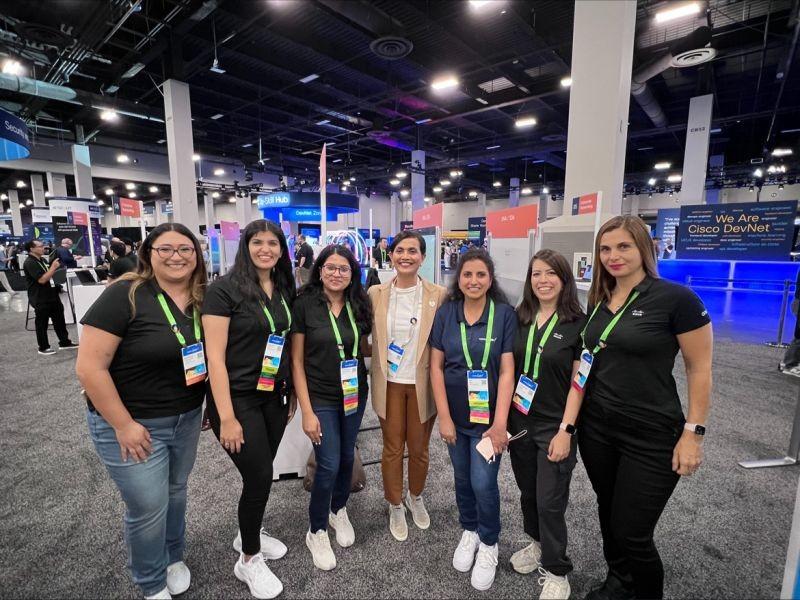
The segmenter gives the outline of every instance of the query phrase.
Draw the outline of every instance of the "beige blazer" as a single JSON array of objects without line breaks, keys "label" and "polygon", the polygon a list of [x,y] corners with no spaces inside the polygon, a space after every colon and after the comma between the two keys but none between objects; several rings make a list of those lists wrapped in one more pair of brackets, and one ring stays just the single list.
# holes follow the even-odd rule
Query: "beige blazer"
[{"label": "beige blazer", "polygon": [[[418,334],[419,342],[417,347],[415,385],[418,404],[420,422],[424,423],[437,414],[432,392],[429,375],[430,367],[430,348],[428,341],[436,311],[446,298],[446,289],[422,278],[422,311]],[[370,388],[373,407],[379,417],[386,419],[387,358],[388,343],[387,316],[389,306],[391,281],[370,287],[368,291],[373,310],[373,323],[372,338],[373,358],[370,371],[371,384]]]}]

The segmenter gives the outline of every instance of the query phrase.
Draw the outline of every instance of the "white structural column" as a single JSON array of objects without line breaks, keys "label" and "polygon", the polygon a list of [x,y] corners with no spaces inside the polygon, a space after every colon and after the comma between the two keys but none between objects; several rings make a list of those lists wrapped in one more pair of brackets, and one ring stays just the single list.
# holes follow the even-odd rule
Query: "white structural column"
[{"label": "white structural column", "polygon": [[168,221],[166,216],[162,209],[163,205],[163,201],[158,199],[155,203],[154,211],[155,217],[155,222],[157,226]]},{"label": "white structural column", "polygon": [[93,192],[91,169],[91,163],[89,147],[85,145],[74,144],[71,148],[73,167],[76,189],[76,196],[80,198],[86,198],[91,199]]},{"label": "white structural column", "polygon": [[165,109],[170,180],[172,195],[174,221],[181,223],[194,232],[199,232],[199,219],[194,167],[192,159],[193,149],[193,140],[189,88],[188,84],[170,78],[164,83],[163,90]]},{"label": "white structural column", "polygon": [[514,208],[519,206],[520,184],[520,179],[517,177],[510,179],[509,184],[509,207]]},{"label": "white structural column", "polygon": [[59,197],[66,196],[67,194],[66,176],[62,173],[47,172],[47,187],[52,197]]},{"label": "white structural column", "polygon": [[34,173],[30,176],[33,201],[33,206],[42,208],[46,207],[45,193],[42,175]]},{"label": "white structural column", "polygon": [[207,236],[210,229],[214,228],[216,221],[215,217],[214,200],[210,191],[206,191],[204,195],[204,213]]},{"label": "white structural column", "polygon": [[576,2],[573,35],[573,45],[565,189],[564,214],[571,215],[571,198],[600,190],[603,195],[602,213],[620,214],[625,160],[636,14],[636,2],[625,0],[593,0]]},{"label": "white structural column", "polygon": [[12,232],[14,236],[23,236],[23,229],[19,204],[18,193],[16,189],[10,189],[7,194],[11,211],[12,221]]},{"label": "white structural column", "polygon": [[480,208],[480,214],[476,216],[486,216],[486,194],[479,191],[477,201],[478,199],[478,204]]},{"label": "white structural column", "polygon": [[419,210],[425,207],[424,196],[425,198],[425,152],[421,150],[414,150],[411,154],[411,198],[412,212]]},{"label": "white structural column", "polygon": [[243,198],[237,196],[235,207],[236,220],[238,223],[241,230],[252,220],[250,217],[252,209],[251,199],[250,199],[249,195]]},{"label": "white structural column", "polygon": [[681,187],[681,204],[702,204],[704,200],[705,185],[707,172],[710,132],[713,106],[713,93],[701,96],[693,97],[690,101]]},{"label": "white structural column", "polygon": [[399,223],[398,214],[402,207],[401,206],[397,192],[392,192],[390,196],[390,230],[389,234],[396,235],[399,231]]}]

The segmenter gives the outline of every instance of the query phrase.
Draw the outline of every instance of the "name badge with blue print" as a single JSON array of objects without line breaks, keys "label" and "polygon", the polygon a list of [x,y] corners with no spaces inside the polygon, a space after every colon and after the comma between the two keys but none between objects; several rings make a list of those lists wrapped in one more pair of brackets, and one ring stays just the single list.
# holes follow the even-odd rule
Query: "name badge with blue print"
[{"label": "name badge with blue print", "polygon": [[398,371],[404,355],[404,348],[403,348],[393,342],[388,345],[387,359],[389,370],[394,376]]},{"label": "name badge with blue print", "polygon": [[257,386],[258,391],[273,391],[275,383],[275,376],[279,370],[283,349],[285,345],[285,338],[274,334],[269,336],[262,360],[262,367]]},{"label": "name badge with blue print", "polygon": [[582,350],[579,368],[571,385],[582,392],[585,388],[592,366],[594,358],[593,354],[585,348]]},{"label": "name badge with blue print", "polygon": [[470,423],[483,424],[489,424],[490,418],[488,375],[487,370],[469,370],[467,373],[468,400],[470,413]]},{"label": "name badge with blue print", "polygon": [[358,395],[358,363],[356,359],[342,361],[340,364],[340,373],[343,395],[343,407],[345,416],[349,416],[357,412],[359,400]]},{"label": "name badge with blue print", "polygon": [[521,375],[519,380],[512,400],[514,407],[524,415],[528,414],[532,404],[535,393],[538,387],[537,383],[525,375]]},{"label": "name badge with blue print", "polygon": [[184,373],[187,386],[206,380],[207,370],[204,356],[203,343],[197,343],[182,348],[182,356]]}]

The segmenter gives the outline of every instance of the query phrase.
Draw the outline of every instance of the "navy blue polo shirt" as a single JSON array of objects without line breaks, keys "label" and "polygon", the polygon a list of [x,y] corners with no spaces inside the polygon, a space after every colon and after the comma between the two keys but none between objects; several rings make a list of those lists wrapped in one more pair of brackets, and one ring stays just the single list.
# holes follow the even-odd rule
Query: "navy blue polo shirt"
[{"label": "navy blue polo shirt", "polygon": [[[473,369],[480,369],[488,324],[489,302],[487,301],[483,314],[474,324],[470,325],[464,319],[463,300],[446,302],[438,310],[435,316],[430,336],[430,346],[444,353],[444,378],[450,414],[458,430],[468,435],[479,436],[487,429],[487,425],[470,423],[467,384],[467,365],[461,342],[460,323],[465,322],[467,343],[473,363]],[[513,346],[516,333],[517,323],[515,312],[510,305],[495,303],[494,323],[489,357],[487,367],[489,383],[490,421],[493,421],[496,401],[502,353],[513,353]]]}]

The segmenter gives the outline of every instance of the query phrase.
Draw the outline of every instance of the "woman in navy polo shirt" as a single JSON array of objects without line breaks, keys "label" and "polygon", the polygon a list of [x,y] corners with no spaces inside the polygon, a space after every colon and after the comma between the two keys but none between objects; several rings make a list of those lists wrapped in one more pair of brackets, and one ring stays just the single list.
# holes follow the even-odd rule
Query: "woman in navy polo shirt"
[{"label": "woman in navy polo shirt", "polygon": [[[472,569],[471,582],[476,589],[487,590],[493,583],[497,564],[500,521],[499,491],[497,481],[500,457],[507,445],[507,421],[514,384],[513,344],[516,332],[516,316],[494,279],[494,264],[484,250],[472,249],[461,255],[448,302],[439,309],[435,317],[430,338],[431,352],[431,380],[439,417],[440,435],[447,444],[454,470],[456,497],[463,534],[453,557],[453,567],[462,572]],[[483,438],[489,438],[495,455],[490,463],[476,448]]]}]

